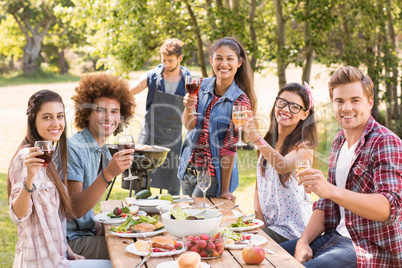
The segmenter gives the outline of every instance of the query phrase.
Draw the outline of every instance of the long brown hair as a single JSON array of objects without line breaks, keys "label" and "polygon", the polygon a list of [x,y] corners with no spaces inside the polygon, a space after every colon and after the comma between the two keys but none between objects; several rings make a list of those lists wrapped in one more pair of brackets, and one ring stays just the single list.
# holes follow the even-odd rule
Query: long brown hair
[{"label": "long brown hair", "polygon": [[237,56],[242,65],[238,68],[234,78],[236,83],[240,88],[247,96],[250,100],[253,114],[255,114],[257,107],[257,100],[256,93],[254,87],[254,83],[251,65],[250,64],[245,50],[243,46],[239,41],[234,38],[230,37],[225,37],[220,39],[213,44],[211,50],[211,58],[216,50],[222,46],[227,46],[236,53]]},{"label": "long brown hair", "polygon": [[[279,153],[283,156],[287,155],[291,151],[295,149],[299,145],[303,143],[310,148],[315,149],[318,143],[318,138],[317,127],[315,119],[314,106],[311,107],[309,116],[304,120],[300,120],[293,132],[288,135],[285,139],[282,146],[279,149]],[[284,91],[295,93],[302,98],[304,108],[308,108],[310,103],[309,96],[305,87],[297,83],[289,83],[280,89],[277,95],[278,98]],[[271,111],[270,120],[271,121],[269,129],[264,138],[264,140],[274,148],[278,139],[278,122],[275,116],[275,103]],[[284,187],[290,176],[291,171],[285,174],[279,174],[279,176],[281,183]],[[267,160],[264,158],[261,165],[261,171],[264,176],[266,170]]]},{"label": "long brown hair", "polygon": [[[56,155],[61,158],[61,167],[57,170],[53,161],[50,162],[46,169],[46,172],[50,179],[55,185],[60,197],[60,207],[63,216],[69,219],[73,216],[72,211],[70,198],[66,191],[67,181],[66,175],[67,173],[67,150],[66,127],[65,127],[60,139],[57,143],[55,149]],[[32,95],[28,101],[27,116],[27,133],[24,139],[16,151],[12,159],[12,162],[21,149],[34,146],[35,141],[44,140],[39,134],[36,125],[36,121],[37,115],[42,105],[49,102],[58,102],[62,104],[64,110],[64,104],[60,95],[50,90],[40,90]],[[8,198],[11,193],[11,186],[9,174],[7,176],[7,184]],[[64,175],[63,182],[64,180],[64,186],[59,174],[62,171]]]}]

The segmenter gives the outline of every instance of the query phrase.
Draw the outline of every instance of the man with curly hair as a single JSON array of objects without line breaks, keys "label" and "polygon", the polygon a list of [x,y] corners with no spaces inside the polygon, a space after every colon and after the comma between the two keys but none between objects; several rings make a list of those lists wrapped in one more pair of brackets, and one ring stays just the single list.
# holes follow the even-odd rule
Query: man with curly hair
[{"label": "man with curly hair", "polygon": [[141,78],[134,83],[131,88],[131,92],[135,95],[141,92],[148,87],[145,120],[139,136],[138,144],[157,145],[167,147],[171,149],[164,163],[158,168],[149,174],[151,179],[150,186],[162,189],[167,189],[169,193],[173,195],[180,194],[180,182],[177,176],[177,168],[179,164],[179,158],[182,141],[182,127],[181,114],[184,109],[183,102],[183,97],[186,93],[185,86],[185,77],[191,75],[188,69],[180,65],[183,58],[182,53],[182,42],[176,38],[172,39],[166,39],[162,45],[160,51],[162,64],[144,74]]},{"label": "man with curly hair", "polygon": [[101,224],[93,220],[93,207],[98,203],[104,192],[114,178],[130,167],[133,159],[133,149],[116,152],[112,157],[105,143],[108,137],[113,134],[117,134],[122,129],[121,125],[127,123],[134,113],[135,106],[134,97],[130,94],[128,83],[124,80],[108,74],[82,76],[78,86],[74,89],[76,93],[72,98],[75,104],[75,114],[74,125],[80,131],[68,138],[68,166],[67,170],[68,190],[72,200],[72,207],[76,218],[68,222],[67,229],[68,242],[73,251],[90,259],[109,259],[109,256]]}]

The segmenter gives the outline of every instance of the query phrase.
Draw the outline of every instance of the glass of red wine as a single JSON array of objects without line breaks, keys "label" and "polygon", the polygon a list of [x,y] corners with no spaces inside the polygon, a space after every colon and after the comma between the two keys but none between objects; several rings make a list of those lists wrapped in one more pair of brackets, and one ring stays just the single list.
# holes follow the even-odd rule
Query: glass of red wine
[{"label": "glass of red wine", "polygon": [[[199,77],[194,75],[192,76],[186,76],[185,81],[185,85],[187,92],[191,95],[197,95],[201,85],[201,81]],[[194,105],[192,113],[189,113],[189,115],[198,115],[201,113],[197,113],[195,107]]]},{"label": "glass of red wine", "polygon": [[[128,134],[119,134],[117,140],[118,138],[117,145],[118,151],[120,151],[128,149],[135,149],[135,145],[134,140],[132,135]],[[131,165],[128,169],[129,173],[129,176],[124,178],[124,180],[133,180],[138,178],[138,176],[132,176],[131,171]]]},{"label": "glass of red wine", "polygon": [[41,155],[36,156],[36,158],[39,158],[44,160],[45,161],[42,166],[44,167],[44,179],[46,176],[46,168],[47,166],[50,162],[52,158],[54,150],[53,149],[53,145],[52,141],[48,140],[44,140],[46,141],[36,141],[34,145],[34,147],[38,147],[41,152],[42,150],[43,154]]}]

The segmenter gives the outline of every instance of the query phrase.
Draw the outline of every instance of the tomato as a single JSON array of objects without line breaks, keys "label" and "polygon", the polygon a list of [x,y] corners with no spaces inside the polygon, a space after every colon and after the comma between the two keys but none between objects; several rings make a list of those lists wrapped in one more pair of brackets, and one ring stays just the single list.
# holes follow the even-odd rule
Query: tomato
[{"label": "tomato", "polygon": [[122,214],[122,217],[126,217],[126,214]]},{"label": "tomato", "polygon": [[247,240],[250,240],[251,238],[250,234],[249,236],[248,234],[246,237]]}]

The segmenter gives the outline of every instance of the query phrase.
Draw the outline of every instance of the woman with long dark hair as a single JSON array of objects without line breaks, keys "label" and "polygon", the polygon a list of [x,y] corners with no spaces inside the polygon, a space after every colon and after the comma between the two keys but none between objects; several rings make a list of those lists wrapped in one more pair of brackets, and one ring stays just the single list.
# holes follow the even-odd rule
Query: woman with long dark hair
[{"label": "woman with long dark hair", "polygon": [[297,159],[307,159],[313,161],[314,149],[317,145],[317,128],[314,115],[313,99],[308,85],[303,86],[297,83],[290,83],[281,88],[277,95],[270,117],[270,126],[265,136],[261,137],[256,130],[255,121],[251,112],[244,126],[250,140],[254,142],[259,150],[259,158],[257,170],[257,181],[254,202],[254,206],[257,218],[265,222],[267,234],[278,243],[286,241],[300,236],[304,229],[312,213],[311,205],[302,205],[302,199],[304,195],[304,187],[298,185],[295,175],[295,163]]},{"label": "woman with long dark hair", "polygon": [[[48,90],[42,90],[33,94],[29,99],[27,113],[28,118],[27,125],[27,134],[17,150],[9,166],[7,178],[7,185],[10,215],[12,220],[17,226],[18,239],[15,252],[14,267],[83,267],[89,263],[106,267],[110,266],[110,261],[83,260],[83,257],[72,252],[66,241],[66,219],[72,217],[71,202],[66,190],[66,176],[61,181],[60,172],[66,175],[67,162],[65,109],[61,97],[55,92]],[[47,167],[43,167],[44,160],[37,157],[44,154],[38,147],[34,147],[35,141],[50,140],[55,146],[55,151],[61,159],[59,170],[52,160]]]},{"label": "woman with long dark hair", "polygon": [[[230,37],[225,37],[215,42],[211,49],[210,61],[215,77],[203,79],[198,95],[186,95],[183,101],[185,108],[182,117],[183,123],[188,131],[181,148],[180,161],[178,176],[181,181],[182,192],[191,196],[202,196],[202,192],[197,186],[197,177],[190,170],[203,169],[208,169],[211,175],[211,185],[207,191],[207,196],[217,196],[235,201],[235,197],[232,193],[238,187],[239,179],[236,157],[236,143],[238,139],[238,133],[232,121],[232,107],[238,105],[243,105],[252,111],[256,111],[256,97],[253,80],[252,71],[243,45],[235,39]],[[192,114],[194,104],[199,115]]]}]

